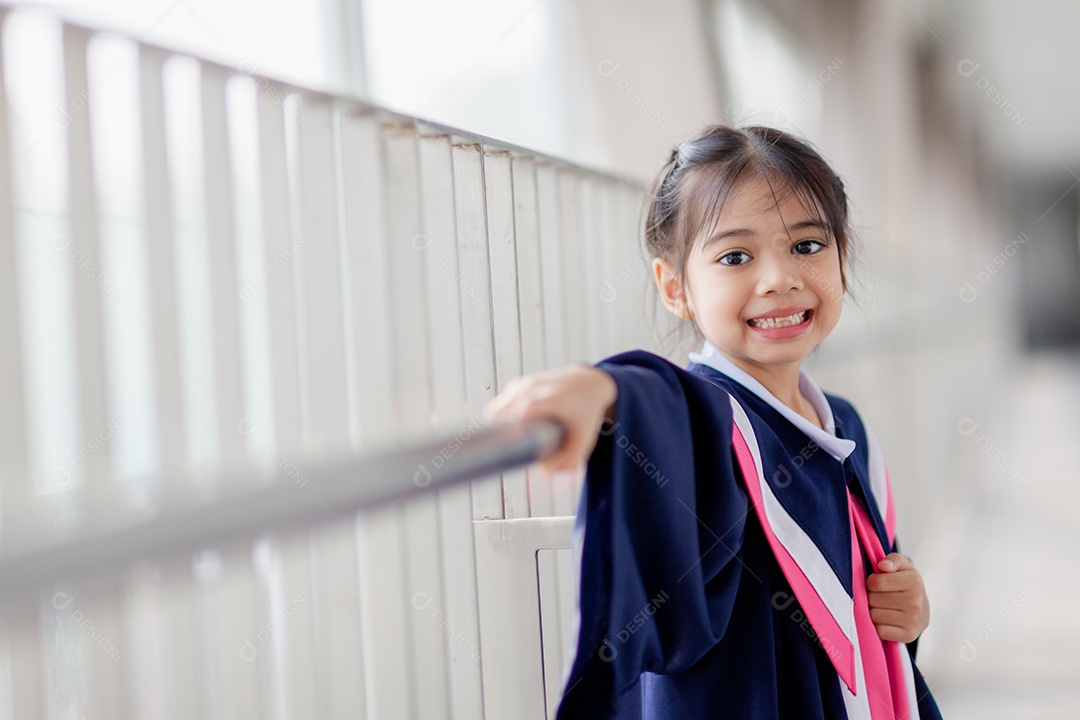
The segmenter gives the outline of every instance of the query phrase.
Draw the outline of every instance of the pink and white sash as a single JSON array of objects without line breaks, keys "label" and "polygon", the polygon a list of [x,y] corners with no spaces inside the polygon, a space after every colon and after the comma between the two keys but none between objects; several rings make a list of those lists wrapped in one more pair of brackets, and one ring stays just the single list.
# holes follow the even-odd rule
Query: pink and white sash
[{"label": "pink and white sash", "polygon": [[[864,549],[874,566],[886,555],[866,510],[848,493],[849,517],[852,543],[853,595],[849,594],[820,549],[784,508],[765,479],[759,446],[749,417],[733,396],[733,448],[757,517],[779,565],[839,677],[849,717],[861,720],[908,719],[917,720],[918,714],[910,655],[900,643],[881,640],[869,616],[862,553]],[[891,542],[895,525],[891,493],[880,452],[872,439],[869,448],[871,485]]]}]

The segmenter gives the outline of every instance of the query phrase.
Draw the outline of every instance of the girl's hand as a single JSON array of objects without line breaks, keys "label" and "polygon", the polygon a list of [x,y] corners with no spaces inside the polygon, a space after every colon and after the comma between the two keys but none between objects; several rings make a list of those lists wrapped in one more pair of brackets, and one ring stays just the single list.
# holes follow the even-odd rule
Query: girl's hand
[{"label": "girl's hand", "polygon": [[586,462],[596,444],[602,421],[611,415],[617,395],[617,384],[608,373],[586,364],[575,364],[563,368],[521,376],[512,380],[500,394],[485,405],[483,413],[487,420],[510,421],[544,418],[554,419],[563,425],[566,432],[561,446],[546,459],[538,463],[544,472],[550,474],[563,470],[577,470],[580,464]]},{"label": "girl's hand", "polygon": [[868,577],[866,581],[871,618],[881,639],[907,643],[916,639],[929,624],[929,605],[921,576],[908,559],[899,553],[891,553],[878,563],[879,572]]}]

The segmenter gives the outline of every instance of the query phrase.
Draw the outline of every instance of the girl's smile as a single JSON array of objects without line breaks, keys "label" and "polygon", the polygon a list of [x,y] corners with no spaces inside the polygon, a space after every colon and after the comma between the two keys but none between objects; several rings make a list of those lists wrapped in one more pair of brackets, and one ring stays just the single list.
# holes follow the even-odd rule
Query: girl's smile
[{"label": "girl's smile", "polygon": [[813,318],[813,309],[782,308],[747,321],[748,325],[766,339],[779,340],[797,337],[808,331]]}]

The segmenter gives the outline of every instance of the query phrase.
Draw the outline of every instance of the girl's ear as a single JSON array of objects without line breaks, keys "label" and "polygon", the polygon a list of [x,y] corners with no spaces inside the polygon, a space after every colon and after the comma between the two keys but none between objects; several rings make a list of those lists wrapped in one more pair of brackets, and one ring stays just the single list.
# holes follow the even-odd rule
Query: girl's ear
[{"label": "girl's ear", "polygon": [[655,258],[652,264],[654,276],[661,298],[666,308],[673,314],[682,319],[692,319],[694,315],[689,299],[674,267],[663,258]]}]

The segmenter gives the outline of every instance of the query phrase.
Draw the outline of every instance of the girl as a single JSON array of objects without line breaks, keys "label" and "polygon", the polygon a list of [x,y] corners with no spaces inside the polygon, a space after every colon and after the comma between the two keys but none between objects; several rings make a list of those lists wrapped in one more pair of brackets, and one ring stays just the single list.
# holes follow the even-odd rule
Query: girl
[{"label": "girl", "polygon": [[676,147],[652,189],[646,223],[646,242],[657,287],[668,311],[691,322],[703,345],[684,370],[647,351],[624,352],[591,366],[578,365],[516,379],[485,409],[490,419],[555,418],[567,428],[563,446],[541,464],[548,472],[588,466],[577,520],[581,568],[578,641],[557,718],[862,718],[939,718],[937,707],[913,661],[913,642],[928,625],[929,611],[921,577],[908,559],[896,552],[894,515],[888,475],[875,439],[850,402],[822,391],[799,364],[835,327],[842,308],[849,240],[847,199],[842,182],[815,150],[789,134],[768,128],[715,126]]}]

